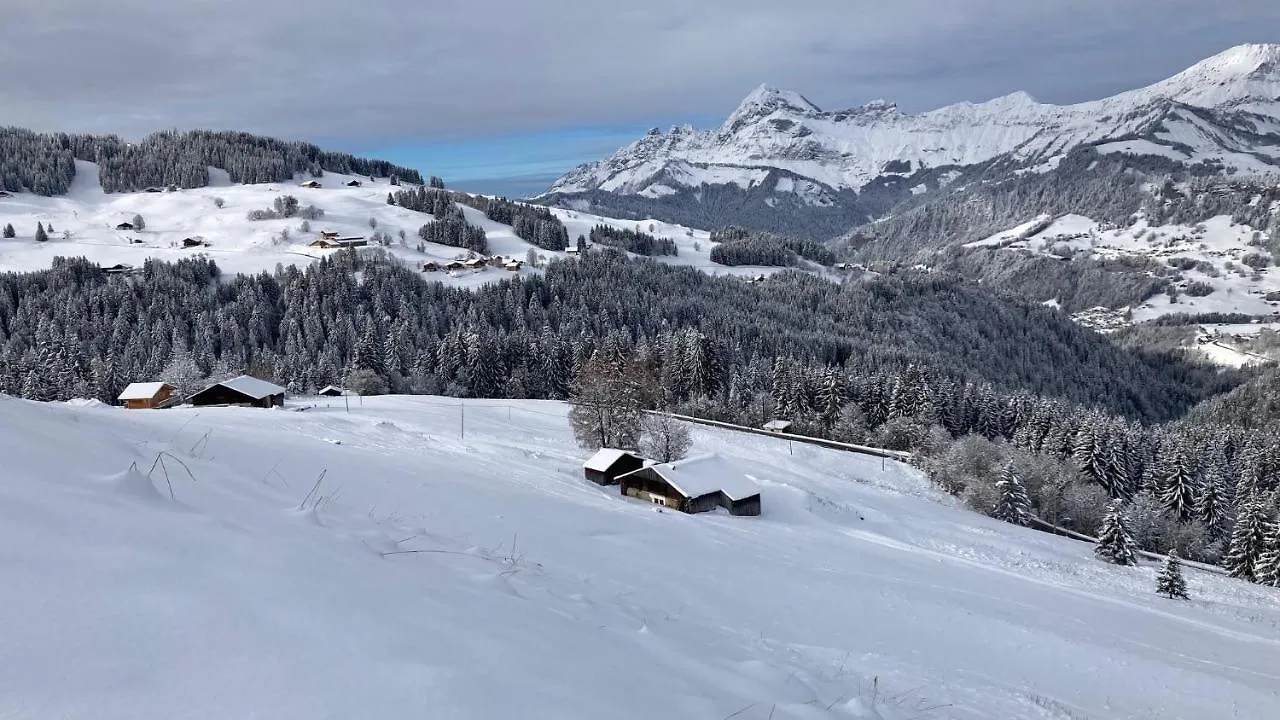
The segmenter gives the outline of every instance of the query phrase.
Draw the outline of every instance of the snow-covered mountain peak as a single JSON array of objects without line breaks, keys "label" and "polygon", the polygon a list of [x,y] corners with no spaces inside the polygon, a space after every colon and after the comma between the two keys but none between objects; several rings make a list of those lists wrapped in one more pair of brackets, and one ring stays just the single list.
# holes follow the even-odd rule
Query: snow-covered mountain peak
[{"label": "snow-covered mountain peak", "polygon": [[729,117],[726,126],[734,125],[734,123],[767,116],[780,111],[804,115],[820,113],[820,109],[806,98],[798,93],[778,89],[763,83],[750,93]]},{"label": "snow-covered mountain peak", "polygon": [[[1280,44],[1233,47],[1158,83],[1094,101],[1070,105],[1043,104],[1025,92],[1015,92],[980,103],[964,102],[917,114],[901,112],[894,104],[878,101],[846,110],[824,111],[798,93],[763,85],[752,91],[720,127],[710,131],[655,132],[602,161],[578,167],[558,180],[549,192],[567,194],[601,191],[662,197],[669,205],[682,186],[693,192],[703,183],[755,188],[761,171],[781,170],[834,191],[860,191],[883,176],[886,167],[911,171],[972,167],[1006,156],[1018,167],[1048,169],[1073,149],[1088,145],[1105,151],[1156,155],[1189,164],[1209,162],[1251,173],[1280,164],[1274,149],[1280,146],[1280,122],[1260,122],[1259,118],[1280,118]],[[1190,114],[1172,109],[1178,105],[1194,108]],[[661,184],[659,195],[649,189]],[[914,185],[923,193],[929,186]]]}]

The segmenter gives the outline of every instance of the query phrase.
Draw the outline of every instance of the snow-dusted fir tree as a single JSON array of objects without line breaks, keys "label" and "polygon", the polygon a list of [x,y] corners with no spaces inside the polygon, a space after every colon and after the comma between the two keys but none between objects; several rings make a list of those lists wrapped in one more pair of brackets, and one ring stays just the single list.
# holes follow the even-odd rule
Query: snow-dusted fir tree
[{"label": "snow-dusted fir tree", "polygon": [[1254,570],[1255,581],[1260,584],[1273,587],[1280,587],[1280,522],[1272,524],[1268,536],[1265,549],[1260,555],[1255,563]]},{"label": "snow-dusted fir tree", "polygon": [[1118,565],[1137,565],[1136,544],[1130,529],[1123,501],[1114,500],[1109,504],[1100,530],[1095,553],[1099,558]]},{"label": "snow-dusted fir tree", "polygon": [[36,241],[41,242],[45,242],[49,239],[46,231],[42,224],[38,222],[36,231],[34,237]]},{"label": "snow-dusted fir tree", "polygon": [[1158,496],[1166,510],[1183,520],[1191,519],[1195,510],[1196,500],[1199,494],[1199,485],[1188,449],[1180,443],[1171,443],[1161,449],[1169,455],[1159,460],[1163,471],[1163,476],[1160,480],[1159,492]]},{"label": "snow-dusted fir tree", "polygon": [[1255,580],[1254,569],[1265,549],[1267,531],[1265,510],[1259,494],[1255,491],[1239,497],[1237,517],[1223,565],[1232,577],[1249,580]]},{"label": "snow-dusted fir tree", "polygon": [[1172,599],[1179,598],[1183,599],[1187,598],[1186,584],[1182,574],[1180,561],[1175,551],[1170,551],[1156,579],[1157,583],[1156,593]]},{"label": "snow-dusted fir tree", "polygon": [[132,220],[132,224],[135,230],[143,230],[145,227],[145,221],[143,217],[139,214],[135,214]]},{"label": "snow-dusted fir tree", "polygon": [[3,231],[3,238],[9,239],[16,237],[16,232],[12,224],[10,223],[4,226]]},{"label": "snow-dusted fir tree", "polygon": [[1033,516],[1031,502],[1027,492],[1020,479],[1015,472],[1012,461],[1004,465],[996,486],[1000,498],[992,515],[997,519],[1017,525],[1024,526],[1028,524]]}]

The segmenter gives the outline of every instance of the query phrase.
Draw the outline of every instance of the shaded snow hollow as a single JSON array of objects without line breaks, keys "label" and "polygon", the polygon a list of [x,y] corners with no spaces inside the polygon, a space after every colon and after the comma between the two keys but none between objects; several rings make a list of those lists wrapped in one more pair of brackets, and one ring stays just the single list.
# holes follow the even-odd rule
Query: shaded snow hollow
[{"label": "shaded snow hollow", "polygon": [[765,437],[695,427],[695,453],[719,453],[750,469],[762,491],[762,517],[665,513],[585,481],[562,404],[536,401],[467,401],[464,427],[457,399],[416,397],[345,399],[289,400],[308,412],[213,408],[141,411],[0,399],[0,455],[6,459],[0,497],[0,704],[6,716],[104,720],[147,717],[224,718],[720,718],[802,720],[837,718],[1184,718],[1280,718],[1280,595],[1260,587],[1189,571],[1191,602],[1169,601],[1153,594],[1154,567],[1118,568],[1094,561],[1088,545],[1002,524],[957,508],[906,466]]}]

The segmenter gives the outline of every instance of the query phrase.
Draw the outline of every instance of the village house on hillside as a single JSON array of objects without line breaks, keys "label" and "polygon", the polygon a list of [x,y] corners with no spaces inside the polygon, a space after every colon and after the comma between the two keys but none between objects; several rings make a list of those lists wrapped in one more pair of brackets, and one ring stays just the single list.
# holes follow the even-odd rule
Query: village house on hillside
[{"label": "village house on hillside", "polygon": [[583,465],[585,478],[601,486],[618,484],[618,478],[622,475],[642,468],[646,461],[634,453],[623,450],[608,448],[602,448]]},{"label": "village house on hillside", "polygon": [[286,392],[284,388],[269,382],[245,375],[214,384],[191,396],[190,401],[194,406],[233,405],[268,408],[283,405]]},{"label": "village house on hillside", "polygon": [[127,409],[154,409],[166,407],[177,402],[181,399],[174,396],[176,387],[164,382],[137,382],[129,384],[117,398]]},{"label": "village house on hillside", "polygon": [[759,488],[745,473],[716,455],[706,455],[669,463],[649,465],[617,477],[622,495],[640,499],[687,513],[699,513],[722,507],[733,515],[753,516],[761,514],[761,500]]}]

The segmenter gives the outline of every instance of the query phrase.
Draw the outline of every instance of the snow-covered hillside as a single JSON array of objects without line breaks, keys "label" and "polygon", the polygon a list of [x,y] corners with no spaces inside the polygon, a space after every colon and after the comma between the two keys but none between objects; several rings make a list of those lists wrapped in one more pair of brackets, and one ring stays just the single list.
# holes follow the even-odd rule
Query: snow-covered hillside
[{"label": "snow-covered hillside", "polygon": [[[47,268],[55,256],[83,256],[105,267],[121,264],[140,266],[148,257],[172,261],[204,252],[227,272],[250,273],[272,269],[278,264],[306,264],[335,251],[308,246],[325,230],[343,237],[370,237],[376,230],[392,237],[386,251],[418,267],[428,261],[444,262],[467,257],[467,250],[427,242],[419,253],[418,229],[434,217],[386,203],[387,194],[397,189],[386,180],[326,173],[319,188],[304,187],[299,183],[231,184],[224,172],[210,168],[213,181],[209,187],[163,192],[103,193],[95,164],[77,160],[77,174],[69,194],[51,198],[22,192],[0,197],[0,225],[13,224],[17,237],[0,239],[0,270],[27,270]],[[658,259],[672,264],[691,265],[709,273],[743,275],[768,274],[775,269],[719,266],[708,259],[713,244],[706,232],[654,221],[621,221],[569,210],[555,210],[574,240],[599,223],[643,231],[675,241],[680,255]],[[565,257],[565,253],[540,249],[516,236],[510,226],[490,221],[474,208],[462,207],[468,222],[485,230],[490,253],[524,260],[530,248],[545,258]],[[299,218],[253,221],[246,219],[249,211],[269,209],[276,197],[285,194],[297,197],[301,205],[314,205],[325,211],[322,219],[309,221],[306,233]],[[472,286],[512,276],[510,272],[491,267],[481,271],[462,270],[429,276],[451,284]],[[130,222],[136,214],[144,217],[143,231],[117,230],[118,225]],[[34,241],[37,223],[52,227],[47,243]],[[202,240],[208,245],[183,249],[184,238]],[[518,272],[537,272],[528,265]],[[359,180],[360,186],[348,187],[351,180]]]},{"label": "snow-covered hillside", "polygon": [[1080,215],[1070,214],[1059,217],[1043,216],[980,241],[969,243],[968,247],[994,247],[1045,254],[1067,259],[1079,255],[1101,259],[1131,258],[1155,261],[1165,272],[1178,274],[1173,285],[1179,292],[1176,298],[1163,293],[1132,309],[1132,321],[1139,322],[1172,313],[1198,314],[1214,312],[1268,315],[1280,312],[1280,276],[1266,248],[1255,244],[1261,236],[1253,227],[1234,223],[1229,216],[1218,216],[1196,225],[1149,225],[1141,218],[1126,228],[1098,222]]},{"label": "snow-covered hillside", "polygon": [[762,489],[762,517],[667,513],[587,483],[560,403],[387,397],[314,402],[294,400],[282,411],[218,408],[143,411],[37,404],[0,397],[0,450],[7,468],[0,490],[0,638],[0,705],[8,716],[106,719],[139,717],[738,718],[757,720],[848,718],[1181,718],[1185,720],[1280,717],[1280,597],[1274,590],[1201,573],[1188,575],[1192,601],[1169,601],[1153,594],[1153,567],[1121,568],[1094,561],[1089,545],[1002,524],[962,510],[903,465],[768,438],[697,429],[695,452],[717,452],[756,478]]},{"label": "snow-covered hillside", "polygon": [[[924,171],[979,165],[1000,158],[1019,166],[1047,171],[1070,149],[1095,143],[1100,151],[1164,156],[1182,163],[1219,162],[1227,168],[1248,173],[1274,169],[1280,156],[1280,45],[1245,45],[1218,54],[1162,82],[1105,99],[1068,106],[1044,104],[1021,92],[980,103],[963,103],[916,115],[900,112],[894,104],[878,102],[847,110],[823,111],[798,94],[763,86],[752,92],[718,129],[702,131],[680,126],[665,134],[656,129],[607,159],[575,168],[557,181],[547,193],[572,196],[597,190],[656,198],[701,185],[735,185],[746,190],[765,181],[772,169],[792,174],[778,179],[775,191],[802,193],[807,204],[830,202],[832,191],[861,189],[880,177],[911,177]],[[946,184],[952,177],[937,175],[913,186],[914,195]],[[795,176],[813,182],[797,184]]]}]

